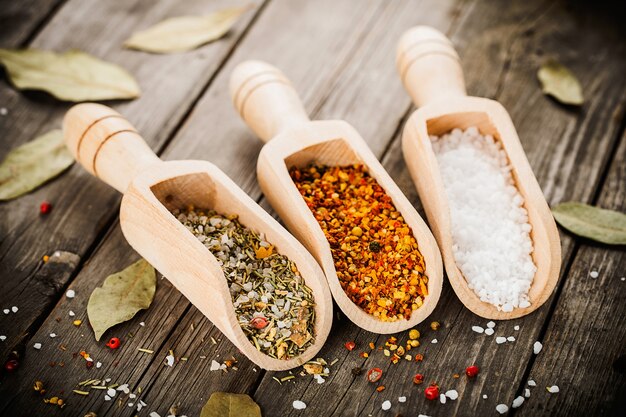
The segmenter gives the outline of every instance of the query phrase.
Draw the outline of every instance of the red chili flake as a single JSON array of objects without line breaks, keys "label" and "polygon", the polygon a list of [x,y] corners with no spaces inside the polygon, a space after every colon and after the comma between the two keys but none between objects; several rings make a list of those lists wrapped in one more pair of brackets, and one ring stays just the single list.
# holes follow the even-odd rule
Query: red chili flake
[{"label": "red chili flake", "polygon": [[49,213],[51,211],[52,207],[51,203],[50,203],[47,201],[43,201],[40,206],[40,214],[44,215]]},{"label": "red chili flake", "polygon": [[383,385],[379,386],[376,389],[377,392],[381,392],[385,390],[385,386]]},{"label": "red chili flake", "polygon": [[423,355],[421,354],[416,354],[415,357],[415,361],[418,362],[423,361]]},{"label": "red chili flake", "polygon": [[439,389],[437,385],[433,384],[428,387],[424,390],[425,397],[429,400],[434,400],[438,398],[439,396]]},{"label": "red chili flake", "polygon": [[260,317],[254,317],[254,318],[250,320],[250,326],[254,328],[259,330],[265,328],[268,324],[268,320],[264,317],[258,316]]},{"label": "red chili flake", "polygon": [[4,367],[7,372],[14,372],[19,367],[19,363],[17,359],[10,359],[6,361]]},{"label": "red chili flake", "polygon": [[468,367],[467,367],[465,372],[466,374],[469,378],[473,378],[477,376],[479,372],[479,368],[477,366],[473,365]]},{"label": "red chili flake", "polygon": [[116,337],[114,337],[110,339],[108,343],[106,343],[106,346],[112,349],[116,349],[119,348],[120,344],[120,339]]},{"label": "red chili flake", "polygon": [[94,362],[92,361],[86,361],[86,368],[89,369],[93,367],[94,366]]},{"label": "red chili flake", "polygon": [[424,376],[423,375],[418,373],[419,374],[415,374],[415,375],[413,378],[413,383],[417,385],[423,383]]},{"label": "red chili flake", "polygon": [[373,368],[368,371],[367,376],[368,381],[373,383],[378,381],[381,379],[383,372],[380,368]]},{"label": "red chili flake", "polygon": [[353,351],[356,346],[356,345],[354,341],[349,341],[344,344],[345,348],[350,351]]}]

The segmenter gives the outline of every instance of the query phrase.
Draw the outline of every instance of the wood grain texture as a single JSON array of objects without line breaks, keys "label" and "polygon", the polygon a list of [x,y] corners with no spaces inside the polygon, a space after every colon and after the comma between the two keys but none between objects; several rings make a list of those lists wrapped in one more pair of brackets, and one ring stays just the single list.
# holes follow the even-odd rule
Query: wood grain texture
[{"label": "wood grain texture", "polygon": [[37,31],[55,12],[66,0],[25,0],[23,1],[9,1],[3,2],[0,12],[0,47],[5,48],[15,48],[21,46],[37,33]]},{"label": "wood grain texture", "polygon": [[[516,415],[531,416],[541,413],[557,416],[572,416],[584,410],[587,415],[601,416],[620,415],[626,405],[626,329],[624,325],[626,298],[626,258],[623,248],[612,248],[584,242],[578,250],[546,331],[542,336],[543,349],[533,362],[528,376],[538,383],[530,398]],[[596,204],[601,207],[622,212],[626,212],[626,133],[622,138]],[[559,394],[549,394],[545,388],[556,384],[560,389]],[[590,271],[596,271],[600,274],[595,279],[590,276]]]},{"label": "wood grain texture", "polygon": [[[182,14],[207,13],[231,3],[226,0],[209,4],[202,1],[186,2],[164,1],[153,7],[152,1],[136,0],[132,1],[71,1],[61,9],[32,42],[33,47],[61,51],[78,48],[125,67],[140,80],[143,96],[135,101],[115,104],[115,108],[124,113],[145,136],[154,150],[161,149],[236,43],[259,8],[247,12],[224,39],[188,53],[167,55],[154,55],[122,49],[121,44],[135,30],[149,26],[165,18]],[[50,309],[76,270],[64,268],[63,273],[40,275],[42,256],[60,250],[72,253],[84,260],[91,252],[115,217],[120,198],[115,191],[91,178],[77,165],[62,176],[26,196],[0,205],[0,276],[7,277],[0,282],[0,292],[15,305],[24,307],[6,333],[7,341],[0,345],[0,357],[5,359],[11,350],[17,348]],[[8,109],[8,116],[0,116],[0,130],[3,134],[0,158],[4,157],[9,150],[51,129],[60,127],[63,114],[71,104],[58,102],[42,93],[19,92],[2,80],[0,84],[0,104]],[[53,204],[52,212],[46,217],[38,216],[38,206],[45,199]],[[34,300],[31,294],[44,295]],[[252,2],[258,6],[262,1]]]}]

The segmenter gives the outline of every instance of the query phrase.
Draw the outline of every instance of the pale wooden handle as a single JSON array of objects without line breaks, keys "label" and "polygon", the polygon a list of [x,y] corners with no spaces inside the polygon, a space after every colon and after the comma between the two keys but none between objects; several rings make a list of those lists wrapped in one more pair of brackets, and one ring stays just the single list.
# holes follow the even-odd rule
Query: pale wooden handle
[{"label": "pale wooden handle", "polygon": [[426,26],[418,26],[410,29],[403,35],[399,41],[396,60],[397,68],[403,83],[416,105],[420,107],[430,102],[451,97],[465,96],[466,92],[463,74],[459,57],[451,42],[445,35],[433,28]]},{"label": "pale wooden handle", "polygon": [[262,61],[245,61],[238,65],[233,72],[230,79],[230,91],[233,102],[241,117],[256,134],[264,141],[268,141],[282,131],[291,126],[310,121],[308,116],[299,97],[290,82],[280,70]]},{"label": "pale wooden handle", "polygon": [[63,123],[63,133],[66,144],[70,151],[86,170],[121,192],[125,192],[133,178],[146,167],[161,162],[130,123],[114,110],[106,106],[93,103],[84,103],[73,106],[66,114]]}]

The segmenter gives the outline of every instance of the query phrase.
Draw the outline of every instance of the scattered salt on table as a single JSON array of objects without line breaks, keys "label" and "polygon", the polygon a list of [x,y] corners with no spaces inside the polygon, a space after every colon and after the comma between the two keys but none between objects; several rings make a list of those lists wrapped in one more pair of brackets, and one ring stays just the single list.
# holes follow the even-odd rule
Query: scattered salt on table
[{"label": "scattered salt on table", "polygon": [[212,361],[210,367],[210,371],[215,371],[220,369],[220,365],[217,361],[213,360]]},{"label": "scattered salt on table", "polygon": [[543,347],[541,342],[537,341],[536,341],[533,346],[533,350],[534,354],[538,354],[541,352],[542,348]]},{"label": "scattered salt on table", "polygon": [[507,339],[505,338],[507,337],[499,336],[497,337],[496,338],[496,343],[499,344],[505,343]]},{"label": "scattered salt on table", "polygon": [[496,323],[493,321],[489,321],[487,324],[488,329],[489,328],[493,328],[492,329],[496,326]]},{"label": "scattered salt on table", "polygon": [[536,382],[534,380],[530,379],[531,380],[528,380],[527,384],[532,387],[535,387],[536,386]]},{"label": "scattered salt on table", "polygon": [[508,159],[500,141],[490,135],[482,136],[476,127],[471,127],[466,130],[455,129],[441,137],[431,136],[432,147],[438,161],[442,180],[448,200],[452,226],[453,250],[454,258],[469,286],[481,300],[492,304],[502,311],[509,312],[516,308],[524,308],[530,306],[528,294],[536,269],[531,256],[533,249],[527,211],[523,206],[524,200],[515,184]]},{"label": "scattered salt on table", "polygon": [[305,409],[306,408],[306,404],[302,401],[298,400],[294,400],[292,405],[294,409],[301,410]]},{"label": "scattered salt on table", "polygon": [[5,341],[7,337],[4,335],[0,335],[0,341]]},{"label": "scattered salt on table", "polygon": [[387,400],[383,402],[381,406],[382,410],[386,411],[390,409],[391,407],[391,402],[388,400]]},{"label": "scattered salt on table", "polygon": [[49,336],[51,338],[55,338],[57,336],[56,333],[50,333]]},{"label": "scattered salt on table", "polygon": [[594,270],[589,273],[589,275],[590,277],[595,279],[596,278],[599,276],[599,272]]},{"label": "scattered salt on table", "polygon": [[431,343],[435,344],[438,343],[437,339],[433,339]]},{"label": "scattered salt on table", "polygon": [[112,398],[113,396],[114,398],[116,394],[116,390],[113,388],[109,388],[107,391],[107,395]]},{"label": "scattered salt on table", "polygon": [[8,315],[10,312],[10,310],[9,309],[5,309],[3,310],[4,314]]},{"label": "scattered salt on table", "polygon": [[17,313],[18,309],[18,308],[17,306],[13,306],[11,309],[11,310],[13,313]]},{"label": "scattered salt on table", "polygon": [[446,396],[444,394],[440,394],[440,402],[443,404],[447,403],[446,402]]},{"label": "scattered salt on table", "polygon": [[517,325],[515,327],[514,325],[514,330],[517,331],[519,331],[520,327],[521,326]]},{"label": "scattered salt on table", "polygon": [[494,330],[493,328],[487,328],[484,333],[489,336],[493,335],[495,331]]},{"label": "scattered salt on table", "polygon": [[553,386],[547,387],[546,387],[548,392],[551,393],[558,393],[560,391],[558,386],[554,385]]},{"label": "scattered salt on table", "polygon": [[524,401],[524,397],[520,396],[519,396],[514,399],[512,404],[512,408],[517,408],[521,406]]},{"label": "scattered salt on table", "polygon": [[71,299],[75,297],[75,291],[71,289],[66,292],[66,297]]},{"label": "scattered salt on table", "polygon": [[489,398],[488,397],[487,394],[483,394],[482,398],[485,399]]},{"label": "scattered salt on table", "polygon": [[402,396],[398,398],[398,402],[403,403],[405,403],[407,399],[406,396]]},{"label": "scattered salt on table", "polygon": [[496,407],[496,411],[501,414],[503,414],[507,412],[508,410],[508,406],[505,404],[498,404]]},{"label": "scattered salt on table", "polygon": [[75,313],[74,312],[70,310],[68,314],[69,314],[70,317],[74,317],[75,315]]},{"label": "scattered salt on table", "polygon": [[530,390],[531,389],[525,388],[524,395],[527,398],[529,398],[531,394]]},{"label": "scattered salt on table", "polygon": [[171,367],[172,366],[173,366],[175,360],[174,356],[170,354],[171,355],[167,355],[165,359],[166,361],[166,365]]},{"label": "scattered salt on table", "polygon": [[516,337],[511,336],[507,337],[507,341],[512,342],[513,342],[517,339],[514,338]]}]

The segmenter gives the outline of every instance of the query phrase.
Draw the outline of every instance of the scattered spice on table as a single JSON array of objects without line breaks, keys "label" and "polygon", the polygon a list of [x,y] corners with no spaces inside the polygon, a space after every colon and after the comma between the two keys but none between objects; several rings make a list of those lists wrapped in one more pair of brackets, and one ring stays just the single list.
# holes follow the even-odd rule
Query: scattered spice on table
[{"label": "scattered spice on table", "polygon": [[339,281],[347,296],[364,311],[383,321],[394,321],[410,318],[412,312],[422,306],[424,299],[428,294],[428,279],[425,274],[425,264],[412,231],[394,205],[391,199],[374,178],[369,175],[365,166],[360,165],[333,167],[318,165],[301,168],[294,167],[290,169],[291,177],[323,231],[329,243]]},{"label": "scattered spice on table", "polygon": [[286,360],[296,357],[306,350],[314,341],[315,304],[312,290],[306,285],[295,264],[285,256],[278,253],[273,245],[265,239],[264,235],[247,228],[238,221],[236,216],[224,216],[212,210],[198,210],[190,207],[185,210],[175,210],[173,213],[184,226],[206,246],[216,258],[221,267],[228,282],[233,303],[240,326],[252,344],[261,352],[271,357]]},{"label": "scattered spice on table", "polygon": [[454,258],[469,286],[482,301],[495,305],[501,311],[509,312],[516,308],[525,308],[531,306],[528,294],[537,268],[532,259],[533,243],[530,236],[531,228],[527,211],[524,207],[524,199],[516,186],[510,163],[500,141],[490,135],[482,135],[475,126],[465,130],[455,129],[441,137],[431,136],[432,147],[439,165],[441,177],[449,205]]}]

